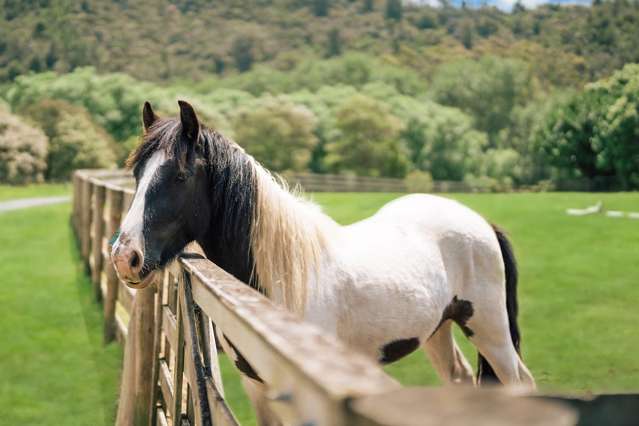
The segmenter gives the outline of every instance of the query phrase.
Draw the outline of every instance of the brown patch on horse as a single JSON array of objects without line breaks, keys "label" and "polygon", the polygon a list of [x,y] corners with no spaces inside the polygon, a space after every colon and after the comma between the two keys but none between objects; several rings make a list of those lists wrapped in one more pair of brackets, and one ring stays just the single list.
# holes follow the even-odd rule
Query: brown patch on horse
[{"label": "brown patch on horse", "polygon": [[456,322],[467,337],[470,337],[474,335],[473,330],[468,327],[467,323],[474,313],[472,302],[466,300],[460,299],[455,295],[450,303],[446,307],[442,313],[442,317],[438,325],[431,335],[431,338],[446,320],[452,320]]},{"label": "brown patch on horse", "polygon": [[381,356],[379,360],[382,364],[388,364],[400,359],[416,350],[419,346],[419,340],[416,336],[412,338],[395,340],[385,345],[381,349]]}]

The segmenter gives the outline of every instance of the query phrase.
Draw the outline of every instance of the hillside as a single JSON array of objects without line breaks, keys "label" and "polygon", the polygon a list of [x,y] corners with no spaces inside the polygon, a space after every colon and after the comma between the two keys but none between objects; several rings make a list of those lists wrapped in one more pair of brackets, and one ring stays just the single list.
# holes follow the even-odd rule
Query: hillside
[{"label": "hillside", "polygon": [[225,75],[248,70],[258,64],[265,64],[285,72],[301,61],[335,56],[348,51],[357,51],[380,57],[385,62],[411,68],[428,79],[438,64],[459,59],[492,55],[522,59],[530,63],[535,75],[546,85],[577,86],[604,76],[626,63],[639,61],[639,5],[632,0],[596,1],[593,7],[546,5],[530,11],[516,3],[512,13],[506,13],[493,6],[484,6],[478,9],[404,5],[398,0],[249,0],[241,2],[226,0],[211,2],[201,0],[131,1],[5,0],[0,15],[0,81],[10,81],[20,74],[50,70],[68,72],[80,66],[92,65],[100,72],[123,72],[145,81],[198,80],[214,74]]}]

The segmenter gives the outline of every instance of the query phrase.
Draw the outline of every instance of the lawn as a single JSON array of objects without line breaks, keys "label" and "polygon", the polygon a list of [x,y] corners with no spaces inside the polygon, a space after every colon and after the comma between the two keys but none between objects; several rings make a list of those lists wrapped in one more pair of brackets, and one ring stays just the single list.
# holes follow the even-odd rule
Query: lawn
[{"label": "lawn", "polygon": [[14,199],[38,197],[55,196],[66,195],[71,194],[71,185],[68,183],[59,183],[55,184],[38,184],[22,186],[0,185],[0,202]]},{"label": "lawn", "polygon": [[50,425],[113,425],[122,351],[118,344],[103,345],[101,307],[94,302],[90,284],[80,264],[69,226],[70,204],[62,204],[0,214],[0,305],[3,309],[0,320],[0,410],[3,424]]},{"label": "lawn", "polygon": [[[509,232],[520,262],[520,302],[524,357],[543,391],[588,392],[636,390],[639,385],[639,339],[637,335],[639,290],[639,220],[608,218],[604,216],[570,217],[563,212],[567,207],[584,207],[602,199],[606,208],[639,211],[639,194],[549,194],[475,194],[449,195],[474,208]],[[0,214],[0,275],[3,279],[0,288],[0,305],[5,308],[0,320],[0,409],[7,424],[45,424],[54,418],[57,425],[113,424],[117,396],[121,351],[117,344],[103,346],[101,339],[101,307],[92,300],[89,282],[82,270],[68,224],[70,206],[66,204]],[[313,194],[326,212],[342,223],[349,223],[371,214],[396,194]],[[427,385],[439,383],[424,355],[420,351],[386,369],[406,385]],[[226,393],[245,425],[253,421],[229,363],[223,360]],[[23,193],[10,187],[13,198],[58,191],[64,193],[65,187],[30,187]],[[476,357],[463,337],[457,336],[470,360]],[[7,187],[0,187],[0,198],[8,193]]]}]

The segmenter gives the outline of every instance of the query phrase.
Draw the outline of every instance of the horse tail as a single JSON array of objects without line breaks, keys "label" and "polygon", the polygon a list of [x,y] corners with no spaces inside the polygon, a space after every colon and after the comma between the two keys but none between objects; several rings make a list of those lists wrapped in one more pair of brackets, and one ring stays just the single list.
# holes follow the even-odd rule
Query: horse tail
[{"label": "horse tail", "polygon": [[[517,321],[518,311],[517,291],[518,275],[517,263],[515,257],[513,248],[504,231],[494,225],[492,225],[499,244],[504,264],[505,272],[506,300],[506,307],[509,323],[509,329],[513,345],[518,354],[520,353],[520,343],[521,337]],[[478,383],[482,383],[499,382],[499,381],[493,369],[484,357],[478,353],[478,364],[477,379]]]}]

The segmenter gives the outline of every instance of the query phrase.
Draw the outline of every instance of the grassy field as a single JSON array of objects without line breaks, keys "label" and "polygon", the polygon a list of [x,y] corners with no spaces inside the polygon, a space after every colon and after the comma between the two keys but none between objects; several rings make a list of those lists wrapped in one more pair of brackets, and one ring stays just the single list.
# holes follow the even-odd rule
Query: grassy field
[{"label": "grassy field", "polygon": [[2,311],[0,323],[0,410],[3,424],[43,425],[48,424],[73,425],[113,425],[117,396],[121,354],[121,349],[116,343],[105,347],[102,343],[102,320],[100,307],[94,302],[90,284],[78,262],[78,256],[68,225],[70,206],[65,204],[4,213],[0,213],[0,304]]},{"label": "grassy field", "polygon": [[[598,216],[570,217],[564,214],[565,208],[587,206],[601,199],[609,209],[639,210],[639,194],[549,194],[450,195],[470,206],[509,231],[521,264],[520,299],[524,358],[544,391],[587,392],[636,390],[639,382],[639,339],[637,335],[639,290],[639,221]],[[101,341],[101,307],[92,300],[89,282],[83,272],[68,223],[70,205],[66,204],[0,214],[0,306],[5,307],[0,320],[0,410],[7,424],[49,424],[51,418],[64,425],[112,424],[117,397],[121,350],[117,343],[104,347]],[[393,194],[315,194],[314,198],[340,223],[349,223],[371,214],[381,205],[397,196]],[[423,354],[419,351],[386,369],[405,384],[433,385],[438,381]],[[223,366],[227,396],[239,413],[242,424],[253,424],[252,417],[229,363],[224,361]],[[67,187],[29,187],[23,192],[14,188],[0,187],[0,199],[16,198],[65,193]],[[468,358],[475,359],[474,350],[459,337]]]},{"label": "grassy field", "polygon": [[22,186],[0,185],[0,202],[13,199],[52,196],[66,195],[71,193],[71,186],[67,183],[59,183],[61,184],[32,185]]}]

